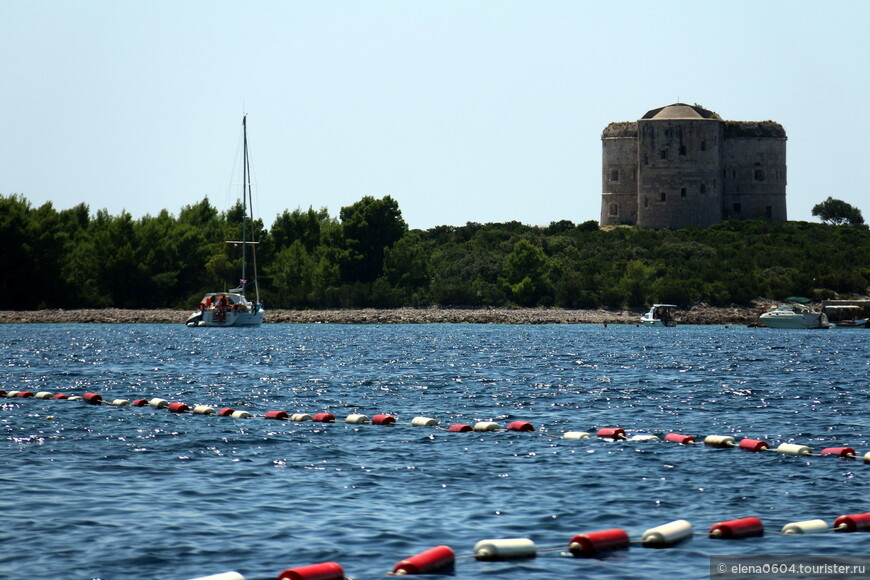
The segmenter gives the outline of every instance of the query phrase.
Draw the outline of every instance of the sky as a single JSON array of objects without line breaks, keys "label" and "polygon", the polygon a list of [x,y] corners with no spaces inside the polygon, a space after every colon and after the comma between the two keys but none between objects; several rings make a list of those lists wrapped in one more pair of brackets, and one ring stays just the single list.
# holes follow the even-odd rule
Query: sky
[{"label": "sky", "polygon": [[599,220],[602,183],[601,132],[612,121],[636,121],[649,110],[677,102],[698,104],[730,120],[780,122],[787,132],[788,219],[818,222],[811,207],[830,196],[858,207],[870,219],[867,178],[870,88],[870,2],[734,0],[727,2],[500,0],[234,1],[0,0],[0,195],[22,194],[35,208],[49,201],[58,211],[78,205],[139,218],[166,210],[172,214],[207,197],[222,212],[239,198],[241,119],[247,113],[255,214],[269,227],[283,210],[326,208],[332,216],[366,196],[393,196],[410,228],[516,221],[531,225]]}]

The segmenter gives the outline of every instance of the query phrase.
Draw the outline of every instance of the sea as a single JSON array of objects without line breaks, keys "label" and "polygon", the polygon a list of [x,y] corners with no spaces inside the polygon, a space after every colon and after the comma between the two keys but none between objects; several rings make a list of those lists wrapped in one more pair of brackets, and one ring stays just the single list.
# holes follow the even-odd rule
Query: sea
[{"label": "sea", "polygon": [[[1,389],[78,395],[97,392],[104,401],[150,399],[248,411],[251,419],[171,412],[164,408],[88,404],[84,401],[7,397],[0,400],[0,578],[17,580],[140,579],[183,580],[234,571],[248,580],[276,579],[282,570],[326,562],[338,563],[350,579],[382,579],[401,560],[442,544],[456,552],[455,566],[441,576],[465,579],[696,579],[709,577],[711,556],[870,555],[870,533],[780,534],[785,524],[822,518],[830,527],[838,516],[870,512],[870,467],[862,458],[870,449],[870,332],[859,330],[786,330],[724,326],[637,327],[632,325],[548,325],[446,324],[393,325],[269,324],[258,328],[212,329],[163,324],[0,324]],[[631,546],[590,558],[572,557],[566,548],[573,536],[615,528],[626,531]],[[533,557],[485,562],[472,557],[478,541],[519,538],[534,541]],[[703,445],[708,435],[810,446],[813,456],[796,456]],[[690,522],[693,534],[673,547],[652,550],[639,542],[645,531],[678,520]],[[752,516],[763,520],[765,536],[735,540],[709,539],[712,524]],[[334,414],[335,423],[266,420],[268,411]],[[660,440],[613,440],[595,436],[602,428],[624,428],[627,438],[655,434]],[[394,425],[347,423],[350,414],[393,416]],[[450,432],[450,425],[497,422],[498,431]],[[819,455],[824,448],[852,446],[857,458]],[[691,435],[698,444],[684,445],[663,440],[668,433]],[[535,431],[507,431],[515,421],[529,422]],[[411,426],[415,416],[436,419],[436,426]],[[588,431],[590,439],[563,439],[568,431]]]}]

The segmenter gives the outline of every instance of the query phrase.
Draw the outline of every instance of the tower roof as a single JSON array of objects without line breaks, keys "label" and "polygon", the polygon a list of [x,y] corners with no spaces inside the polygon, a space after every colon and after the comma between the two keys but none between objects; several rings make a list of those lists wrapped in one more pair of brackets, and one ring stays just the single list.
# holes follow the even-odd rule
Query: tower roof
[{"label": "tower roof", "polygon": [[690,105],[683,103],[677,103],[649,111],[641,118],[645,120],[653,119],[658,120],[687,119],[719,119],[717,114],[696,105]]}]

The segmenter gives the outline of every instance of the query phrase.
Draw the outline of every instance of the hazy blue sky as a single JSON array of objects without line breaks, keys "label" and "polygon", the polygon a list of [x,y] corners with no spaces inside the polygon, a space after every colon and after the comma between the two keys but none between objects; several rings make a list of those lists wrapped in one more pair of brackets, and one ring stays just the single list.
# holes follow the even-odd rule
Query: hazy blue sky
[{"label": "hazy blue sky", "polygon": [[870,129],[870,2],[748,1],[709,2],[531,1],[236,1],[0,0],[0,120],[0,194],[22,193],[35,207],[49,200],[60,210],[82,202],[115,215],[126,209],[136,218],[166,209],[174,214],[207,196],[222,211],[235,200],[242,113],[247,112],[255,191],[255,214],[269,226],[283,209],[327,207],[331,215],[366,195],[395,197],[411,228],[517,220],[534,226],[565,219],[579,222],[599,218],[601,185],[601,132],[610,121],[636,120],[648,110],[680,101],[712,109],[728,120],[778,120],[787,132],[789,219],[815,221],[810,208],[830,195],[856,205],[870,219],[870,197],[867,193]]}]

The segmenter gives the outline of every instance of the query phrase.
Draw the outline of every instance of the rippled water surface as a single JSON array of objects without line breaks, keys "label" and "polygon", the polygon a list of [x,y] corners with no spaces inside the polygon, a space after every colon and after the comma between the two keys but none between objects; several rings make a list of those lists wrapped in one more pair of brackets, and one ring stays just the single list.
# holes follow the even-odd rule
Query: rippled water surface
[{"label": "rippled water surface", "polygon": [[[356,579],[382,578],[399,560],[441,543],[457,551],[456,578],[707,578],[710,554],[870,554],[870,533],[785,536],[773,533],[789,522],[870,511],[867,499],[870,464],[831,457],[796,457],[665,443],[561,440],[564,431],[622,427],[630,434],[719,434],[809,445],[815,450],[848,444],[862,455],[870,450],[869,332],[858,330],[799,331],[712,327],[653,329],[622,326],[398,325],[268,325],[258,329],[194,329],[170,325],[0,325],[3,389],[72,393],[99,392],[105,400],[153,398],[251,411],[253,420],[173,413],[152,408],[93,406],[74,401],[0,398],[0,579],[186,579],[235,569],[249,580],[274,578],[285,568],[332,560]],[[617,527],[638,539],[645,529],[684,518],[701,534],[671,550],[632,548],[598,559],[575,559],[562,554],[573,534]],[[468,557],[477,541],[491,538],[531,538],[542,551],[533,560],[482,563]],[[414,416],[434,417],[445,427],[453,423],[530,421],[536,432],[457,433],[408,425]],[[737,541],[710,540],[705,533],[712,523],[753,515],[765,521],[766,537]],[[275,422],[261,418],[268,410],[335,414],[336,424]],[[395,415],[396,426],[350,425],[342,421],[350,413]]]}]

